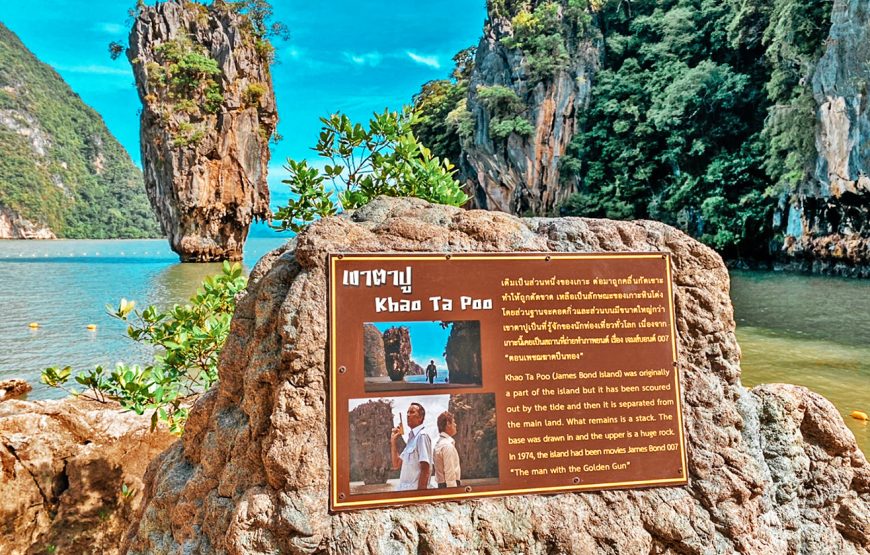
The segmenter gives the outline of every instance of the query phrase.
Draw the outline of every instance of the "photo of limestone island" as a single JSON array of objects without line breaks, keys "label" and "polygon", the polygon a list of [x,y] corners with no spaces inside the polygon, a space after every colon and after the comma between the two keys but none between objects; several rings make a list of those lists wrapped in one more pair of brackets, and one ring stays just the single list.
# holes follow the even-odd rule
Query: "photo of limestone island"
[{"label": "photo of limestone island", "polygon": [[427,395],[396,397],[353,399],[349,401],[350,494],[396,493],[398,497],[421,490],[442,490],[446,493],[452,489],[499,484],[495,393],[477,394]]},{"label": "photo of limestone island", "polygon": [[482,385],[480,321],[463,321],[375,322],[363,324],[363,360],[366,392],[399,391],[434,389],[478,387]]}]

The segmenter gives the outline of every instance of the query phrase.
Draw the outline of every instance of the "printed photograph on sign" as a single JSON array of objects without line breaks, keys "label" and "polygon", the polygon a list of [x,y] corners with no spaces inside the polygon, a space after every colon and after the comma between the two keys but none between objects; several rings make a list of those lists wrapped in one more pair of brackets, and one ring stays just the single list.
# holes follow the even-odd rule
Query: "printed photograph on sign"
[{"label": "printed photograph on sign", "polygon": [[396,391],[410,391],[432,389],[480,387],[482,383],[480,322],[476,320],[461,321],[377,322],[363,323],[363,359],[365,392]]},{"label": "printed photograph on sign", "polygon": [[402,497],[412,491],[461,488],[499,484],[495,393],[471,394],[455,394],[349,399],[350,495],[397,492]]}]

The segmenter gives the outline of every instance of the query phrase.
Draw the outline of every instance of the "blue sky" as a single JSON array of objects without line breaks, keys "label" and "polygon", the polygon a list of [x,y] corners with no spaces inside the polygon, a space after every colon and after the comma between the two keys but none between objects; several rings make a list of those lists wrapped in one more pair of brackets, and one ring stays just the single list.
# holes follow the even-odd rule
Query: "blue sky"
[{"label": "blue sky", "polygon": [[[291,40],[277,43],[279,63],[272,69],[280,116],[279,131],[285,139],[272,148],[270,182],[274,200],[286,199],[285,186],[280,183],[282,166],[287,157],[309,158],[320,127],[319,117],[341,110],[355,120],[367,119],[373,111],[401,107],[428,80],[447,77],[452,67],[451,56],[465,47],[478,43],[485,17],[485,0],[463,0],[374,2],[273,0],[277,19],[290,26]],[[111,62],[106,45],[114,39],[125,43],[129,28],[127,12],[135,0],[42,0],[37,3],[0,1],[0,20],[14,32],[39,59],[53,66],[82,98],[102,115],[108,126],[138,164],[139,158],[137,110],[141,107],[133,84],[132,72],[125,57]]]},{"label": "blue sky", "polygon": [[436,366],[440,369],[446,369],[446,362],[443,356],[444,351],[450,332],[450,328],[442,328],[440,321],[419,321],[417,322],[375,322],[371,323],[382,333],[392,327],[399,326],[408,327],[412,346],[411,358],[424,368],[428,365],[430,360],[434,359]]}]

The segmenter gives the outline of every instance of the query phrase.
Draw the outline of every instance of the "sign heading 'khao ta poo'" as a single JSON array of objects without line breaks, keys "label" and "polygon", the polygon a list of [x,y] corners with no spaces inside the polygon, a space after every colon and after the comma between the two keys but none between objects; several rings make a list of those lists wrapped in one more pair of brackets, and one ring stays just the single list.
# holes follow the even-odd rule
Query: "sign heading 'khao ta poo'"
[{"label": "sign heading 'khao ta poo'", "polygon": [[432,501],[519,494],[685,485],[687,476],[677,359],[670,257],[661,253],[613,254],[546,254],[429,254],[400,255],[336,254],[329,257],[329,332],[331,509],[347,510]]}]

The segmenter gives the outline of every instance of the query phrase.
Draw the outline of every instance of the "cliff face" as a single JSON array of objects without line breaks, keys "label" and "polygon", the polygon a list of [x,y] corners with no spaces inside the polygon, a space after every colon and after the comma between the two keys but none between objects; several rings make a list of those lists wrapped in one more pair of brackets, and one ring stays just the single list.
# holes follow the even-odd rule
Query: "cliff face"
[{"label": "cliff face", "polygon": [[799,190],[790,203],[785,225],[787,237],[786,247],[789,254],[800,259],[814,260],[823,269],[835,269],[840,264],[842,272],[870,274],[870,164],[868,98],[868,84],[870,80],[870,11],[867,4],[854,0],[835,0],[825,52],[816,67],[812,83],[817,106],[816,147],[818,152],[814,179]]},{"label": "cliff face", "polygon": [[[460,163],[461,175],[473,193],[473,203],[476,207],[519,214],[547,215],[553,213],[555,207],[574,192],[573,185],[560,185],[559,162],[575,132],[578,115],[588,101],[593,74],[599,64],[600,46],[598,39],[586,38],[586,23],[570,17],[565,12],[567,1],[560,5],[560,11],[548,17],[549,33],[556,45],[550,50],[542,51],[524,43],[511,21],[516,9],[509,7],[510,2],[490,1],[483,36],[479,43],[470,82],[467,109],[473,122],[473,135],[463,142]],[[493,98],[493,87],[504,87],[515,94],[517,98]],[[531,5],[545,4],[536,0]]]},{"label": "cliff face", "polygon": [[393,426],[392,403],[384,400],[376,400],[359,405],[350,412],[349,421],[350,467],[350,481],[363,481],[367,484],[381,484],[385,483],[392,467],[389,439]]},{"label": "cliff face", "polygon": [[455,384],[482,384],[481,354],[480,347],[480,321],[458,321],[452,323],[451,330],[445,348],[445,358],[448,366],[450,383]]},{"label": "cliff face", "polygon": [[0,23],[0,239],[90,238],[95,239],[156,237],[160,235],[159,227],[149,206],[142,181],[142,175],[123,148],[111,134],[100,116],[81,99],[52,68],[38,60],[12,32]]},{"label": "cliff face", "polygon": [[240,260],[251,221],[269,216],[269,193],[267,183],[270,139],[278,122],[269,66],[272,47],[256,36],[247,17],[234,12],[230,4],[206,6],[185,0],[175,0],[141,8],[131,32],[129,54],[142,104],[141,127],[142,157],[147,193],[173,248],[184,261]]},{"label": "cliff face", "polygon": [[48,227],[33,222],[23,217],[15,211],[7,207],[0,205],[0,239],[56,239],[55,235]]},{"label": "cliff face", "polygon": [[411,352],[411,343],[410,334],[408,328],[399,326],[390,328],[385,331],[383,335],[383,341],[387,373],[393,381],[401,381],[405,375],[416,373],[412,371],[412,362],[410,358]]},{"label": "cliff face", "polygon": [[448,409],[454,416],[457,427],[457,432],[454,438],[461,465],[461,479],[488,478],[495,478],[499,476],[498,461],[496,412],[495,410],[495,394],[459,394],[450,396]]},{"label": "cliff face", "polygon": [[384,341],[383,336],[379,330],[372,324],[365,324],[363,332],[364,375],[367,377],[378,377],[387,376],[385,357]]},{"label": "cliff face", "polygon": [[[284,247],[265,256],[252,272],[247,294],[239,300],[220,363],[220,383],[195,403],[182,438],[154,461],[146,474],[145,501],[125,543],[129,554],[288,553],[615,553],[734,553],[765,555],[776,553],[866,553],[870,540],[866,516],[870,510],[870,466],[832,404],[803,388],[789,385],[763,386],[750,390],[741,385],[739,358],[727,270],[715,252],[667,225],[649,221],[627,222],[577,218],[524,220],[505,214],[432,205],[416,199],[380,198],[351,214],[320,220]],[[672,255],[678,358],[690,480],[685,487],[491,498],[329,514],[329,480],[327,344],[327,257],[329,253],[431,252],[447,245],[455,252],[667,252]]]}]

